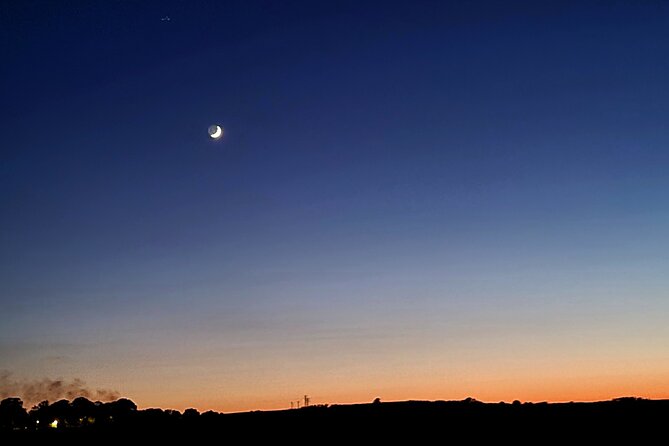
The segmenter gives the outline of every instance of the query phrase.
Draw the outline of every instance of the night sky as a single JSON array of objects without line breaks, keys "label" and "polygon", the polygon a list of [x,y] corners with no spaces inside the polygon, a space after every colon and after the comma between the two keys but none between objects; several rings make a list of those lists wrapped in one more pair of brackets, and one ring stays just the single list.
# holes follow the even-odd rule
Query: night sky
[{"label": "night sky", "polygon": [[[453,1],[413,2],[31,1],[0,2],[0,368],[17,380],[49,378],[82,379],[92,386],[113,389],[142,406],[230,410],[282,408],[306,393],[318,404],[401,399],[454,399],[558,401],[604,399],[623,395],[669,398],[669,4],[665,1]],[[220,123],[227,133],[219,142],[208,138],[207,127]]]}]

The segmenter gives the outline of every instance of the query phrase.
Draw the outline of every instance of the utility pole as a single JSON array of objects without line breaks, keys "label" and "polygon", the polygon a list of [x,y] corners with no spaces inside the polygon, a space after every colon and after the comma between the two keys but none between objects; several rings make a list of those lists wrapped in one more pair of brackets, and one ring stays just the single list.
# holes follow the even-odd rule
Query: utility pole
[{"label": "utility pole", "polygon": [[304,395],[304,407],[308,407],[310,403],[310,397],[309,399],[308,395]]}]

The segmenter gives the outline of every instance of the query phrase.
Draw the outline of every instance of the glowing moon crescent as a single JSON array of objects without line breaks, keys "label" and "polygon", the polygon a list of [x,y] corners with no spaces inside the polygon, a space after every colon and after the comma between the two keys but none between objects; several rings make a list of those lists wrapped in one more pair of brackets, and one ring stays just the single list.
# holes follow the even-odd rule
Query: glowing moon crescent
[{"label": "glowing moon crescent", "polygon": [[208,130],[209,136],[213,139],[218,139],[222,136],[223,132],[222,128],[220,126],[216,125],[211,125]]}]

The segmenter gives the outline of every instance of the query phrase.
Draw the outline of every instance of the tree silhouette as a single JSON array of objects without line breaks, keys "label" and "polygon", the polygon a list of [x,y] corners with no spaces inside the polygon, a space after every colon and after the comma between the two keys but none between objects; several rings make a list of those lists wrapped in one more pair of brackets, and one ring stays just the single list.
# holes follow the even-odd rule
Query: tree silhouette
[{"label": "tree silhouette", "polygon": [[200,414],[198,410],[193,408],[189,408],[184,411],[183,416],[185,418],[197,418]]},{"label": "tree silhouette", "polygon": [[0,401],[0,429],[5,430],[27,428],[29,421],[29,417],[27,412],[23,406],[23,401],[19,398],[8,398]]},{"label": "tree silhouette", "polygon": [[98,416],[98,405],[84,397],[78,397],[71,402],[71,411],[74,423],[81,426],[95,423]]},{"label": "tree silhouette", "polygon": [[47,425],[53,421],[53,419],[50,419],[50,410],[49,403],[46,399],[36,405],[30,410],[29,414],[31,419],[36,423],[38,428],[44,428],[49,426]]}]

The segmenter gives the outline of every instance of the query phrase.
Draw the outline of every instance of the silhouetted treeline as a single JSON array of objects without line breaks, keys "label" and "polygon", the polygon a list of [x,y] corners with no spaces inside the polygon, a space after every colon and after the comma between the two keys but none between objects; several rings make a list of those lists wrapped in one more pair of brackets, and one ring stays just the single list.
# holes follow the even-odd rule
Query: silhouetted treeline
[{"label": "silhouetted treeline", "polygon": [[175,410],[151,409],[137,410],[136,404],[126,398],[106,403],[96,402],[80,397],[71,401],[61,400],[50,404],[45,401],[27,411],[19,398],[8,398],[0,402],[0,430],[15,435],[51,435],[55,434],[83,436],[115,433],[163,435],[186,434],[228,434],[243,435],[249,440],[313,433],[321,434],[333,438],[343,438],[349,435],[368,438],[391,438],[395,435],[457,435],[465,434],[473,439],[506,438],[541,435],[536,441],[578,434],[582,440],[586,434],[595,439],[617,437],[625,433],[633,433],[637,441],[645,434],[665,429],[669,419],[669,400],[649,400],[634,398],[622,398],[610,401],[589,403],[483,403],[470,398],[462,401],[416,401],[346,405],[312,406],[300,409],[223,414],[211,411],[200,413],[194,409],[188,409],[181,413]]},{"label": "silhouetted treeline", "polygon": [[127,424],[132,416],[136,416],[137,408],[135,403],[127,399],[120,399],[116,401],[104,403],[100,402],[93,402],[84,397],[79,397],[71,401],[63,399],[51,404],[47,401],[43,401],[35,406],[29,411],[23,407],[23,402],[18,398],[8,398],[0,401],[0,430],[9,430],[68,429],[95,426],[99,427],[114,424]]}]

